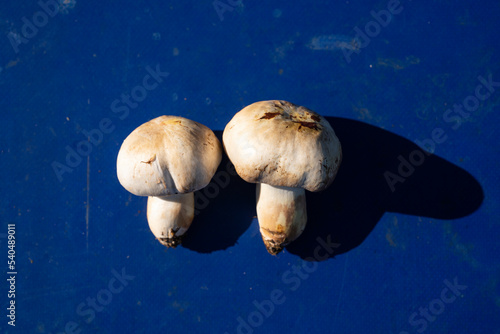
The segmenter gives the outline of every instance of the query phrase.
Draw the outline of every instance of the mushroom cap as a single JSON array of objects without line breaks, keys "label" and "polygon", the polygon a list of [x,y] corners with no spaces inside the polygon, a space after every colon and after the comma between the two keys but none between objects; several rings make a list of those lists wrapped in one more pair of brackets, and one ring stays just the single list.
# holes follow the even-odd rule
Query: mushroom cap
[{"label": "mushroom cap", "polygon": [[199,123],[182,117],[172,116],[160,116],[136,128],[124,141],[120,149],[117,160],[117,176],[122,186],[131,193],[140,196],[161,196],[193,192],[206,186],[214,175],[221,160],[222,154],[222,146],[213,132],[207,127]]},{"label": "mushroom cap", "polygon": [[239,111],[227,125],[223,134],[224,147],[238,174],[246,181],[252,183],[263,183],[275,186],[302,188],[314,192],[326,189],[334,179],[342,159],[341,145],[328,121],[318,114],[304,107],[295,105],[285,101],[272,100],[257,102],[252,104]]}]

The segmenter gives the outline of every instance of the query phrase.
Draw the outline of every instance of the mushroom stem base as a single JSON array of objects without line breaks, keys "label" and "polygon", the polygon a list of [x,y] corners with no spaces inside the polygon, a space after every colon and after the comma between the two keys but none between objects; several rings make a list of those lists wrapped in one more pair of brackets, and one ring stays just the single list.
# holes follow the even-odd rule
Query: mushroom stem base
[{"label": "mushroom stem base", "polygon": [[149,226],[152,232],[162,245],[174,248],[180,244],[185,233],[191,224],[194,217],[194,194],[192,193],[165,196],[148,197],[147,212],[147,217]]},{"label": "mushroom stem base", "polygon": [[306,226],[307,218],[305,193],[304,189],[300,188],[278,187],[265,184],[257,184],[257,214],[261,233],[265,246],[270,254],[275,255],[282,251],[285,246],[300,236]]}]

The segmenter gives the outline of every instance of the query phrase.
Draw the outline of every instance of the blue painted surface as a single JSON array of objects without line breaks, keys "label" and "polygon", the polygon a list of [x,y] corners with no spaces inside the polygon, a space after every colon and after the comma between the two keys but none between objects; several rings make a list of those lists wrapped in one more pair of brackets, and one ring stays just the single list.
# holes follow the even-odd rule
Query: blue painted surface
[{"label": "blue painted surface", "polygon": [[[44,21],[30,39],[23,37],[23,24],[43,9],[35,2],[6,2],[0,11],[0,104],[4,121],[0,122],[0,218],[1,269],[5,278],[0,285],[1,331],[5,333],[94,333],[226,333],[324,333],[420,333],[500,333],[499,194],[498,161],[500,86],[479,89],[484,99],[478,106],[472,105],[482,79],[500,82],[499,46],[500,4],[495,1],[446,1],[432,2],[402,1],[385,27],[372,31],[369,42],[356,34],[355,27],[377,29],[373,15],[396,4],[392,1],[303,2],[277,1],[270,3],[220,1],[230,8],[219,16],[212,1],[179,3],[152,0],[122,3],[65,0],[58,13]],[[137,126],[162,114],[180,115],[205,124],[219,135],[233,115],[247,104],[266,99],[282,99],[306,106],[329,118],[344,148],[344,159],[336,181],[325,193],[308,194],[309,224],[303,236],[276,257],[269,256],[261,240],[255,213],[254,186],[234,176],[196,217],[183,246],[168,251],[156,241],[149,230],[145,216],[146,199],[130,195],[119,184],[114,167],[121,142]],[[439,140],[434,153],[391,191],[383,173],[397,173],[399,163],[419,148],[413,143],[434,137]],[[7,223],[16,225],[16,328],[7,323]],[[138,94],[146,74],[156,68],[169,74],[139,102],[124,108],[122,94]],[[93,149],[58,178],[53,168],[54,161],[66,164],[67,153],[80,147]],[[335,244],[329,257],[317,262],[311,259],[320,240]],[[472,110],[467,117],[446,110],[466,101]],[[84,133],[106,130],[91,143]],[[455,295],[449,285],[459,285]],[[219,167],[225,172],[227,159]]]}]

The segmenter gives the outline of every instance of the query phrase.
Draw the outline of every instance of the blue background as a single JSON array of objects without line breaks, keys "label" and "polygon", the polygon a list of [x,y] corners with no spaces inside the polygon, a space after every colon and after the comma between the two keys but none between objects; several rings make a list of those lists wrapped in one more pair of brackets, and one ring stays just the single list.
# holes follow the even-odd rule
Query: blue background
[{"label": "blue background", "polygon": [[[267,333],[280,332],[303,333],[420,333],[500,333],[499,192],[498,166],[500,86],[470,112],[470,116],[445,121],[446,110],[474,95],[481,77],[500,82],[499,54],[500,8],[499,1],[401,1],[399,13],[379,31],[373,30],[368,45],[361,44],[354,28],[374,27],[372,13],[387,9],[389,1],[243,1],[242,5],[225,0],[226,10],[219,15],[212,0],[179,2],[148,0],[113,2],[64,0],[57,14],[42,22],[36,33],[15,48],[14,36],[23,36],[24,16],[29,22],[42,9],[36,1],[4,2],[0,9],[0,111],[0,182],[0,266],[5,279],[0,278],[0,330],[5,333],[62,333],[73,326],[76,333]],[[235,113],[250,103],[277,98],[303,105],[327,117],[343,145],[344,159],[335,183],[325,192],[308,195],[309,222],[303,236],[274,258],[268,254],[262,242],[255,217],[255,186],[235,177],[212,187],[197,215],[182,247],[167,250],[155,240],[146,222],[146,198],[130,195],[118,182],[115,169],[117,153],[124,138],[139,125],[162,114],[184,116],[211,127],[218,136]],[[442,132],[434,153],[391,190],[383,174],[388,171],[397,174],[400,161],[419,149],[413,142],[432,138],[433,131]],[[111,103],[141,86],[149,66],[170,74],[125,116],[112,111]],[[16,224],[16,328],[7,325],[7,223]],[[93,150],[58,179],[52,163],[65,164],[68,151],[86,144]],[[339,245],[326,261],[311,261],[319,237]],[[111,128],[96,145],[89,143],[84,131],[97,130],[102,119],[110,119]],[[452,303],[439,303],[446,281],[463,285]],[[108,292],[115,271],[129,276],[120,292]],[[87,305],[87,298],[111,298],[92,317]],[[279,295],[279,302],[261,313],[255,305]],[[426,319],[418,309],[431,307],[438,314]],[[228,170],[226,157],[219,172]],[[446,289],[445,298],[455,296]]]}]

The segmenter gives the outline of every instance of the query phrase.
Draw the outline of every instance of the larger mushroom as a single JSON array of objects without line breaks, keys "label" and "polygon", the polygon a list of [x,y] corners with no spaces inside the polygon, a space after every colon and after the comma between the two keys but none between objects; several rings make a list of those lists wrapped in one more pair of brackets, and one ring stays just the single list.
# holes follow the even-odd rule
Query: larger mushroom
[{"label": "larger mushroom", "polygon": [[239,111],[227,125],[223,134],[224,147],[239,176],[249,183],[257,183],[257,215],[263,241],[269,253],[276,255],[288,244],[300,236],[306,225],[307,219],[305,190],[316,192],[326,189],[334,180],[342,158],[341,145],[328,121],[318,114],[306,108],[284,101],[273,100],[254,103]]},{"label": "larger mushroom", "polygon": [[147,219],[151,230],[160,243],[168,247],[175,247],[179,244],[194,218],[194,191],[204,188],[208,184],[215,173],[222,157],[222,147],[214,133],[207,127],[194,121],[185,118],[173,116],[160,116],[136,128],[124,141],[120,149],[117,159],[117,174],[119,181],[124,188],[133,194],[139,196],[148,196],[147,213]]}]

